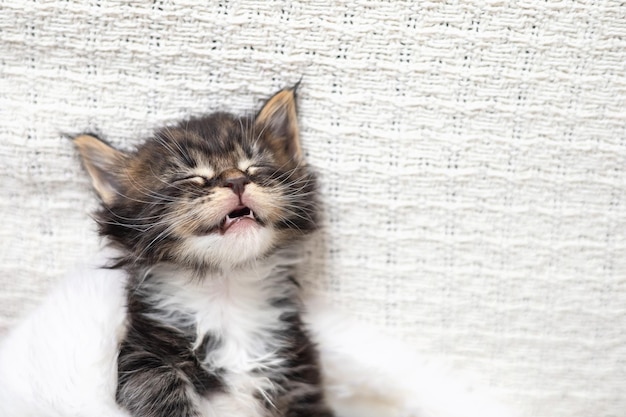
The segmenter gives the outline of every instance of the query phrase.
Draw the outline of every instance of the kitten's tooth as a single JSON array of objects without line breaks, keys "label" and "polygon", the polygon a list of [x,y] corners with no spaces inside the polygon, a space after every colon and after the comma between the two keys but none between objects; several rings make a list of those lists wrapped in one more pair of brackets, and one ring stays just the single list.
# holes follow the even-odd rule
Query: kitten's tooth
[{"label": "kitten's tooth", "polygon": [[232,218],[231,220],[227,215],[222,222],[220,226],[220,230],[222,234],[227,230],[232,222]]}]

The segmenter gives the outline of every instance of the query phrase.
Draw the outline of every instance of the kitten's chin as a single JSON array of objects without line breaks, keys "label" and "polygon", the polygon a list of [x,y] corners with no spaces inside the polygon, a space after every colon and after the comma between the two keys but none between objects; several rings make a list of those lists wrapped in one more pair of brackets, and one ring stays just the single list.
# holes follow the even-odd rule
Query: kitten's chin
[{"label": "kitten's chin", "polygon": [[201,264],[215,265],[225,269],[233,269],[249,263],[264,256],[273,248],[276,237],[275,231],[269,227],[262,227],[253,219],[242,218],[230,224],[227,228],[216,233],[212,233],[202,236],[194,236],[186,238],[179,249],[179,256],[184,259]]}]

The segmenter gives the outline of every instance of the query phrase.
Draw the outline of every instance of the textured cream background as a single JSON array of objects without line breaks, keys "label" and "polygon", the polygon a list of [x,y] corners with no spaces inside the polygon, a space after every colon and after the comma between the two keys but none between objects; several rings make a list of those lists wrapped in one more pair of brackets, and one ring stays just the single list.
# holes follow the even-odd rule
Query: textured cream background
[{"label": "textured cream background", "polygon": [[423,354],[441,354],[463,370],[474,372],[500,397],[518,407],[523,416],[578,417],[624,416],[626,401],[626,5],[617,1],[314,1],[137,2],[97,0],[83,2],[0,0],[0,327],[6,327],[36,303],[45,291],[76,263],[93,253],[98,243],[88,214],[95,202],[70,143],[59,133],[98,129],[116,145],[127,148],[161,124],[182,116],[215,110],[253,111],[267,95],[304,77],[300,99],[302,136],[310,161],[320,170],[325,206],[325,231],[309,246],[308,275],[354,313],[399,335]]}]

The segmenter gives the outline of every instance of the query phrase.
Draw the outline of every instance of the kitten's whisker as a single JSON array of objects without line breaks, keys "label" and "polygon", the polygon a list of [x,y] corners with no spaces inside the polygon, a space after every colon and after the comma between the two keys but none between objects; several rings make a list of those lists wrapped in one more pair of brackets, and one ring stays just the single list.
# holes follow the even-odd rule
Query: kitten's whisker
[{"label": "kitten's whisker", "polygon": [[242,140],[245,138],[245,131],[243,125],[241,116],[240,118],[239,116],[238,120],[240,127],[240,132]]},{"label": "kitten's whisker", "polygon": [[146,253],[152,246],[152,245],[158,241],[161,241],[169,237],[173,231],[171,225],[163,230],[144,247],[140,253],[135,256],[135,264],[143,259],[143,257]]},{"label": "kitten's whisker", "polygon": [[[134,186],[135,190],[141,192],[144,196],[151,197],[157,197],[162,201],[155,201],[143,202],[149,204],[156,204],[154,205],[163,204],[168,204],[177,202],[183,200],[179,197],[175,197],[162,194],[154,190],[149,189],[133,179],[130,175],[126,174],[127,180]],[[134,201],[139,201],[138,199]]]},{"label": "kitten's whisker", "polygon": [[301,219],[312,223],[313,222],[313,218],[310,215],[306,214],[300,214],[292,210],[291,210],[286,213],[292,216],[294,216]]},{"label": "kitten's whisker", "polygon": [[[125,222],[110,220],[112,221],[99,221],[99,223],[104,224],[108,224],[121,226],[131,228],[137,229],[137,230],[141,229],[141,231],[146,232],[154,228],[163,224],[169,223],[169,220],[162,220],[157,222],[143,223],[123,223]],[[133,219],[126,219],[129,220],[135,220]],[[137,219],[138,222],[141,219]]]},{"label": "kitten's whisker", "polygon": [[[189,153],[187,148],[181,145],[171,132],[171,131],[170,127],[165,128],[169,136],[169,137],[173,143],[180,152],[180,156],[183,158],[183,162],[188,165],[193,163],[193,159]],[[185,130],[188,131],[188,127],[189,121],[187,121],[187,125]]]},{"label": "kitten's whisker", "polygon": [[[270,175],[272,178],[276,176],[276,174],[280,172],[282,174],[280,174],[281,176],[285,174],[285,171],[282,171],[283,168],[288,165],[291,161],[287,161],[280,166],[275,169]],[[280,176],[279,177],[280,179]]]},{"label": "kitten's whisker", "polygon": [[123,220],[136,221],[146,220],[146,221],[154,219],[157,219],[163,217],[160,215],[149,216],[143,217],[129,217],[123,216],[120,214],[116,213],[111,210],[107,208],[108,211],[115,217]]},{"label": "kitten's whisker", "polygon": [[168,153],[175,157],[177,156],[177,155],[173,148],[167,143],[166,138],[162,137],[161,134],[165,135],[166,133],[164,132],[165,128],[163,128],[163,131],[156,132],[154,136],[156,142],[160,144]]},{"label": "kitten's whisker", "polygon": [[143,249],[139,253],[135,255],[135,264],[140,261],[148,250],[156,243],[166,239],[174,232],[176,228],[190,220],[195,220],[194,212],[189,212],[181,216],[178,214],[170,214],[175,220],[172,221],[171,219],[167,218],[163,220],[162,224],[169,223],[161,232],[143,247]]},{"label": "kitten's whisker", "polygon": [[[183,149],[175,138],[169,126],[165,126],[162,130],[155,135],[160,144],[162,144],[166,149],[170,151],[171,155],[175,157],[183,157],[183,160],[189,154]],[[173,144],[177,148],[180,153],[177,153],[175,149],[170,145]],[[160,137],[161,133],[166,137]],[[166,139],[169,139],[169,144],[168,142]]]},{"label": "kitten's whisker", "polygon": [[258,135],[255,136],[254,133],[254,129],[256,126],[256,122],[253,126],[253,131],[252,133],[255,138],[253,143],[257,144],[261,139],[261,137],[265,132],[268,126],[267,124],[262,128]]},{"label": "kitten's whisker", "polygon": [[285,223],[290,225],[296,230],[301,231],[300,227],[296,225],[293,221],[288,218],[284,217],[281,217],[280,220]]},{"label": "kitten's whisker", "polygon": [[[288,203],[284,204],[270,203],[269,205],[275,210],[280,211],[284,211],[287,216],[294,216],[306,221],[313,223],[314,221],[308,210],[304,209],[301,205],[296,205]],[[280,216],[281,220],[288,221],[288,217],[284,216]],[[298,209],[298,212],[294,211],[293,208]],[[289,222],[294,226],[293,222]],[[299,213],[302,212],[302,214]]]}]

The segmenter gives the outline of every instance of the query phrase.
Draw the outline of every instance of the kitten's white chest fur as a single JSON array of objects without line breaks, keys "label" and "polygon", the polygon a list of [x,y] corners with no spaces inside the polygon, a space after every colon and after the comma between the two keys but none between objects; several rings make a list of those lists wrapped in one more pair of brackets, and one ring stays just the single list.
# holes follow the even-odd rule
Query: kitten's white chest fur
[{"label": "kitten's white chest fur", "polygon": [[284,265],[292,263],[283,256],[276,256],[252,267],[229,271],[210,273],[201,278],[166,266],[151,271],[151,286],[156,286],[154,305],[165,311],[177,311],[183,313],[169,316],[154,317],[178,327],[187,325],[186,319],[197,328],[195,347],[200,346],[205,335],[211,335],[213,342],[207,351],[203,364],[212,370],[223,370],[223,381],[226,392],[214,393],[207,398],[198,398],[199,408],[205,417],[227,416],[237,417],[264,415],[259,399],[270,398],[270,393],[278,389],[269,378],[258,371],[263,370],[269,371],[281,369],[284,360],[277,353],[283,347],[283,339],[275,336],[286,328],[280,315],[296,312],[296,303],[288,305],[274,305],[273,300],[284,298],[293,299],[297,296],[293,286],[287,280]]}]

